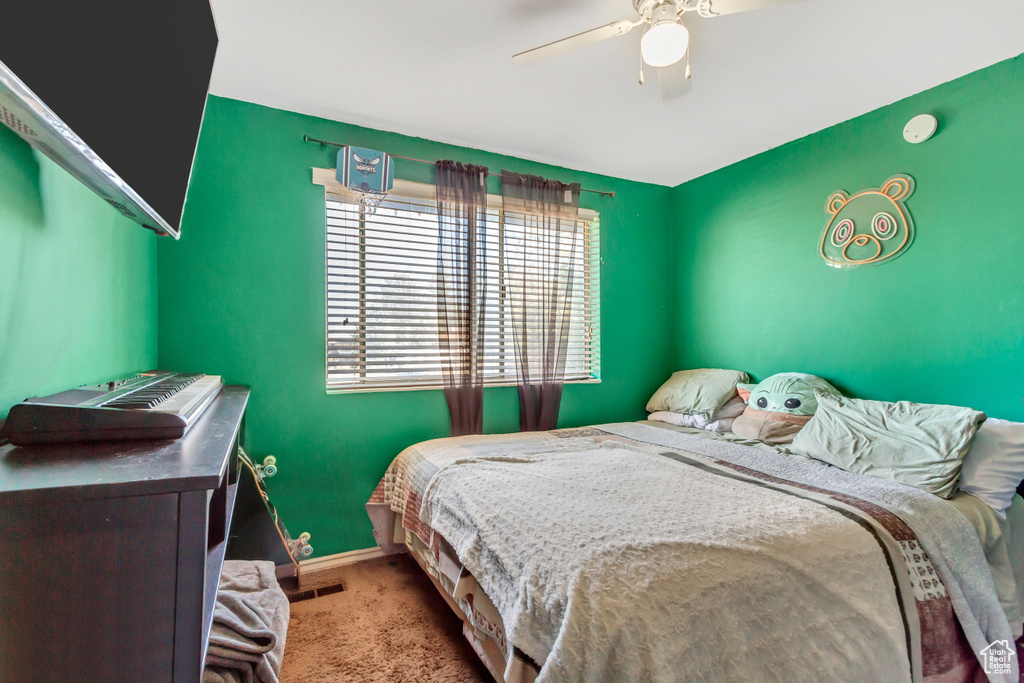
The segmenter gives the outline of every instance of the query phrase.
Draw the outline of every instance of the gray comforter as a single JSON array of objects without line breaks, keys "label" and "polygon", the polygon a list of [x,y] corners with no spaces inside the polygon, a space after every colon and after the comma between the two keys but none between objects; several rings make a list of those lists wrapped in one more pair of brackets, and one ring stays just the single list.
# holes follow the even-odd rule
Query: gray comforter
[{"label": "gray comforter", "polygon": [[[663,680],[946,680],[966,672],[971,658],[992,640],[1013,639],[977,536],[962,514],[945,501],[906,486],[851,474],[816,462],[635,423],[549,433],[451,439],[419,444],[405,474],[422,492],[421,519],[448,540],[500,612],[509,642],[540,664],[540,681]],[[954,624],[957,616],[968,639],[963,643]],[[1017,680],[1016,661],[1010,674],[992,680]]]}]

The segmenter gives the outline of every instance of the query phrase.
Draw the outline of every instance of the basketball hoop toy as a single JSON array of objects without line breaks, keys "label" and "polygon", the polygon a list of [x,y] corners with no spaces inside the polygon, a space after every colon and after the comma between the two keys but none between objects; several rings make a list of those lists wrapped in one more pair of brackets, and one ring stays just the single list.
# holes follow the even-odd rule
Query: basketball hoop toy
[{"label": "basketball hoop toy", "polygon": [[336,177],[340,184],[358,198],[359,203],[366,215],[372,215],[383,201],[393,186],[394,170],[391,156],[383,152],[352,146],[344,146],[338,151]]}]

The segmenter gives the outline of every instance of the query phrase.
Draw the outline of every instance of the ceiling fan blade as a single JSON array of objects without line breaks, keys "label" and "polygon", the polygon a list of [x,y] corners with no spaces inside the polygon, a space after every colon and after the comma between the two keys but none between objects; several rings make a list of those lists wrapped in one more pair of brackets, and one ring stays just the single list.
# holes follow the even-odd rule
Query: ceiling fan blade
[{"label": "ceiling fan blade", "polygon": [[519,66],[528,66],[545,59],[560,55],[576,49],[591,45],[626,34],[643,21],[621,20],[590,30],[514,55],[512,59],[513,63]]},{"label": "ceiling fan blade", "polygon": [[689,69],[688,55],[671,66],[656,68],[660,94],[663,101],[674,99],[691,91],[692,83],[688,75]]},{"label": "ceiling fan blade", "polygon": [[698,14],[704,17],[711,17],[769,8],[791,3],[798,0],[701,0],[697,8]]}]

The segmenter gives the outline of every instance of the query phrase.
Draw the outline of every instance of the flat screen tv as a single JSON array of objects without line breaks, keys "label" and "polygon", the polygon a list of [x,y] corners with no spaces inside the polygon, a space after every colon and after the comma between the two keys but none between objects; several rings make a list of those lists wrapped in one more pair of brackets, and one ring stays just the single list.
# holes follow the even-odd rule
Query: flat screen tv
[{"label": "flat screen tv", "polygon": [[208,0],[180,0],[171,4],[101,0],[87,3],[63,3],[52,11],[34,3],[12,3],[4,9],[0,40],[0,123],[6,125],[129,218],[158,233],[179,237],[181,219],[217,45],[217,33]]}]

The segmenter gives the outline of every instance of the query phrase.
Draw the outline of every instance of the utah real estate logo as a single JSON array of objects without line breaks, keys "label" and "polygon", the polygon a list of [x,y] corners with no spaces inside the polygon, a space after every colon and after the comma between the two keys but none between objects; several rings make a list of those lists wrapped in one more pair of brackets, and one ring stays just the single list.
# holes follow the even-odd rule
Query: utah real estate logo
[{"label": "utah real estate logo", "polygon": [[1008,640],[996,640],[979,652],[983,659],[983,669],[986,674],[1011,674],[1011,658],[1016,656],[1015,648]]}]

